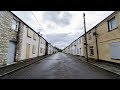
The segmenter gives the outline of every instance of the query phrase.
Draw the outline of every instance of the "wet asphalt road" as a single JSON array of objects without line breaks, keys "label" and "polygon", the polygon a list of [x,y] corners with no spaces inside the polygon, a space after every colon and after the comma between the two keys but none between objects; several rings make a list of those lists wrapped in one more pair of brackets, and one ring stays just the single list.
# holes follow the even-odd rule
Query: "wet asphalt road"
[{"label": "wet asphalt road", "polygon": [[1,79],[115,79],[117,76],[113,74],[102,69],[98,68],[94,66],[84,62],[76,59],[71,56],[67,55],[63,53],[58,53],[56,54],[55,54],[44,59],[29,66],[19,70],[13,73],[2,77]]}]

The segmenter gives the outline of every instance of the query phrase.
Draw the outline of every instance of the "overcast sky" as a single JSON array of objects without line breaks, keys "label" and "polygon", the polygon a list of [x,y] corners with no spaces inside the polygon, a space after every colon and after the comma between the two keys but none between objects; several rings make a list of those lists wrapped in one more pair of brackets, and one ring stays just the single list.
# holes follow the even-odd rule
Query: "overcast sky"
[{"label": "overcast sky", "polygon": [[[33,12],[40,23],[42,27],[44,30],[45,31],[41,30],[40,31],[42,35],[43,33],[43,37],[50,43],[54,46],[58,47],[58,48],[62,49],[69,45],[72,42],[83,34],[84,34],[83,16],[83,12],[85,12],[86,16],[86,27],[87,31],[93,27],[98,23],[104,19],[105,18],[112,13],[114,12],[112,11],[33,11]],[[33,16],[31,11],[11,11],[15,14],[20,18],[32,28],[37,32],[38,32],[41,28],[36,20],[34,16]]]}]

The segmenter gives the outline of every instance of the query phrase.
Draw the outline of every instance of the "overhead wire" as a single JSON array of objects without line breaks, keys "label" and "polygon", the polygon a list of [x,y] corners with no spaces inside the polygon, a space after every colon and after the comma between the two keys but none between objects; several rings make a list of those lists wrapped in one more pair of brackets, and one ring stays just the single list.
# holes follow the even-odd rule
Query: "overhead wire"
[{"label": "overhead wire", "polygon": [[31,10],[32,14],[36,20],[38,24],[40,27],[41,29],[42,27],[42,29],[46,35],[46,36],[48,40],[48,37],[45,31],[39,22],[37,18],[33,12]]}]

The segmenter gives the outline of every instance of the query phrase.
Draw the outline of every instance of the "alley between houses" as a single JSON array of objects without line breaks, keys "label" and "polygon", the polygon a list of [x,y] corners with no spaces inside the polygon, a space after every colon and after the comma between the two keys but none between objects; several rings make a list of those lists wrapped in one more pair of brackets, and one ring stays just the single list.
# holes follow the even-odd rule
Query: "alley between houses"
[{"label": "alley between houses", "polygon": [[102,69],[96,67],[87,63],[83,62],[82,60],[78,60],[78,59],[66,54],[60,52],[55,54],[54,54],[46,58],[31,65],[17,71],[11,74],[9,74],[5,76],[1,77],[1,79],[114,79],[118,76],[117,75],[113,74]]}]

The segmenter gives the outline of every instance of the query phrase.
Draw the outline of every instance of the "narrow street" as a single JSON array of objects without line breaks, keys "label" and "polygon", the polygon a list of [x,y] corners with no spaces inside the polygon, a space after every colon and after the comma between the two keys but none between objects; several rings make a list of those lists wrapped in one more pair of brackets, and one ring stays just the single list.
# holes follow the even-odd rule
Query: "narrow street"
[{"label": "narrow street", "polygon": [[53,54],[53,55],[46,58],[29,66],[19,70],[11,74],[1,77],[1,79],[114,79],[118,76],[116,75],[115,75],[102,69],[98,68],[94,66],[84,62],[80,60],[78,60],[74,58],[73,57],[63,53],[55,53],[57,54]]}]

